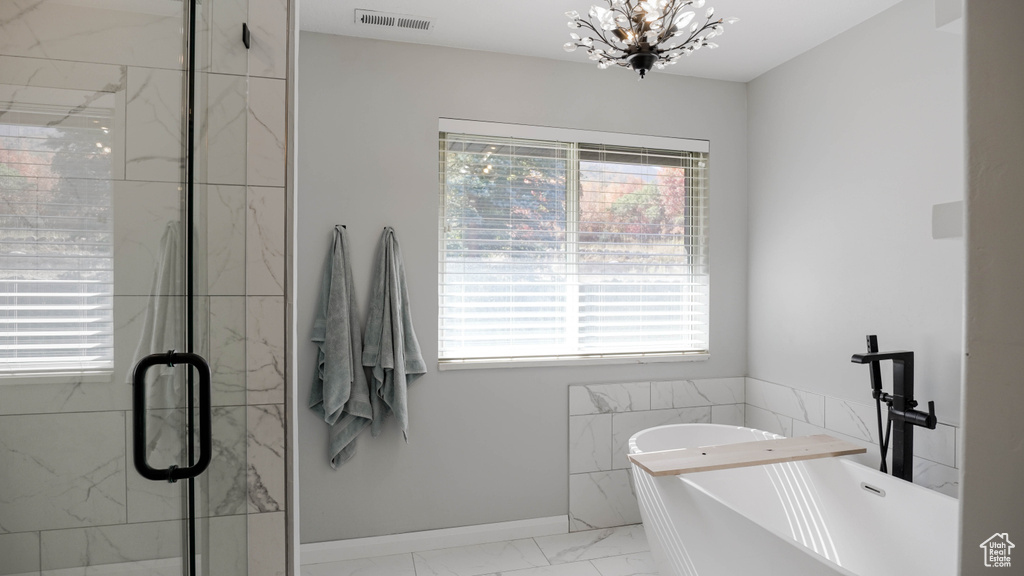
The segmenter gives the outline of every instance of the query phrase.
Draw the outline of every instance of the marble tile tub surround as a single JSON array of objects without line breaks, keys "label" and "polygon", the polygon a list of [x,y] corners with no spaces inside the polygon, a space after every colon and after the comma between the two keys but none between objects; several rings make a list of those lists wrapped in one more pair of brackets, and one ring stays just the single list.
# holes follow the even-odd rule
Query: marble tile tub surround
[{"label": "marble tile tub surround", "polygon": [[[824,433],[867,447],[868,452],[852,458],[872,468],[878,467],[878,431],[874,404],[855,402],[805,391],[753,378],[745,378],[745,425],[788,436],[799,436]],[[915,432],[914,482],[954,497],[958,496],[959,480],[957,448],[959,431],[955,426],[939,423],[935,430],[922,430]]]},{"label": "marble tile tub surround", "polygon": [[493,543],[306,565],[301,568],[301,576],[417,576],[481,576],[485,575],[520,576],[627,576],[656,575],[656,571],[642,526],[632,525],[623,527],[521,539]]},{"label": "marble tile tub surround", "polygon": [[710,379],[575,385],[569,386],[569,511],[570,532],[640,523],[639,511],[629,474],[628,439],[639,430],[670,423],[703,422],[744,425],[744,378],[736,377]]}]

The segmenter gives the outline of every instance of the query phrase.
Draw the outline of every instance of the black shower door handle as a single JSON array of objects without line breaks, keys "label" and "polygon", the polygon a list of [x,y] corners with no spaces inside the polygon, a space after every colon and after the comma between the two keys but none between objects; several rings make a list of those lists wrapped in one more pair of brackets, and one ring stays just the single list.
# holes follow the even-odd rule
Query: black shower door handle
[{"label": "black shower door handle", "polygon": [[[143,358],[136,364],[133,374],[133,447],[134,465],[139,474],[148,480],[175,482],[181,479],[195,478],[209,466],[212,457],[211,404],[211,372],[208,364],[201,356],[191,353],[180,353],[172,350],[166,353],[152,354]],[[199,428],[200,444],[199,457],[195,464],[183,467],[171,466],[164,469],[151,468],[147,460],[146,447],[145,374],[152,366],[174,366],[178,364],[190,366],[196,369],[199,379]]]}]

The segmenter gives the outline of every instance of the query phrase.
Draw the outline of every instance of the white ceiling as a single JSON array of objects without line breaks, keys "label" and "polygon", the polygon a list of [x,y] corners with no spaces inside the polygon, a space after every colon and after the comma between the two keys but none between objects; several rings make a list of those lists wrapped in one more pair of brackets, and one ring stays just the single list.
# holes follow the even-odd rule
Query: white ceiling
[{"label": "white ceiling", "polygon": [[[300,30],[549,58],[591,64],[583,52],[566,53],[561,46],[570,39],[565,11],[572,10],[585,14],[592,3],[604,4],[604,0],[300,0]],[[701,50],[672,67],[656,72],[746,82],[896,4],[901,0],[707,0],[719,17],[740,17],[740,22],[728,26],[716,50]],[[355,25],[354,12],[356,8],[434,18],[434,29],[429,32],[393,30]],[[602,73],[625,73],[621,69]]]}]

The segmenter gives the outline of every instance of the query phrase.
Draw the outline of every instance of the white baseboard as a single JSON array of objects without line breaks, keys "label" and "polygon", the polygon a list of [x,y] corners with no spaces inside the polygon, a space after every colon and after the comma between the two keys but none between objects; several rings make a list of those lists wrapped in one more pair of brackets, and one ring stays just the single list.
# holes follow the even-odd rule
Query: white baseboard
[{"label": "white baseboard", "polygon": [[300,564],[306,565],[387,555],[496,542],[517,539],[568,533],[568,515],[452,528],[325,542],[300,544]]}]

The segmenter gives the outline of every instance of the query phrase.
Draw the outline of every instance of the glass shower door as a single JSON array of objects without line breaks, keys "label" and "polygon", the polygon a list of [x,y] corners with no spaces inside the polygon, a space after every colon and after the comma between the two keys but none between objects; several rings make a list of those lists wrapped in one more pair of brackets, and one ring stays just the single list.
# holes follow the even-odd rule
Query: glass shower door
[{"label": "glass shower door", "polygon": [[[246,424],[244,258],[247,77],[241,35],[246,5],[230,0],[3,0],[0,4],[0,576],[38,574],[51,576],[246,574]],[[176,361],[155,365],[143,375],[140,421],[147,432],[133,454],[133,368],[142,357],[172,351],[199,355],[210,364],[210,400],[201,397],[201,372]],[[199,462],[208,446],[210,465],[195,479],[149,481],[137,472],[135,455],[143,455],[151,469],[186,468]],[[237,45],[225,43],[227,28],[238,30]]]}]

